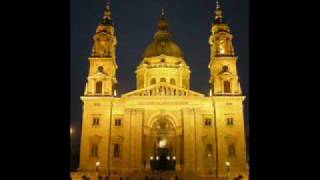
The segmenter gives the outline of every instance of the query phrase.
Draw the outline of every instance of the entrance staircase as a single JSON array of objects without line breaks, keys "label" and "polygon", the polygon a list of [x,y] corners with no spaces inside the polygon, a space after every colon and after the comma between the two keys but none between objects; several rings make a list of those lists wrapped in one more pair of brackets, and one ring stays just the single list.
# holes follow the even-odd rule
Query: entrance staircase
[{"label": "entrance staircase", "polygon": [[182,176],[179,172],[173,171],[157,171],[157,172],[142,174],[144,175],[138,175],[133,179],[140,180],[174,180],[179,179],[177,180],[182,180]]},{"label": "entrance staircase", "polygon": [[[146,173],[139,173],[135,174],[132,176],[132,180],[229,180],[234,179],[225,177],[217,178],[210,176],[212,177],[200,177],[191,172],[187,172],[171,171],[156,171],[158,172],[150,173],[144,172]],[[242,179],[245,180],[247,180],[247,178]]]},{"label": "entrance staircase", "polygon": [[157,171],[157,172],[141,174],[136,174],[133,179],[138,180],[198,180],[198,178],[191,173],[185,173],[174,171]]}]

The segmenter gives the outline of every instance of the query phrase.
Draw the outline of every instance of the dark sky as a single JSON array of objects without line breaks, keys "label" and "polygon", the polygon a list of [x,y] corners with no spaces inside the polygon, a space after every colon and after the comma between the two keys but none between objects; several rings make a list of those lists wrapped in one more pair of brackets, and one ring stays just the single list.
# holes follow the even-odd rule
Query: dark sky
[{"label": "dark sky", "polygon": [[[160,14],[161,8],[165,8],[165,14],[169,22],[169,30],[172,34],[174,39],[184,52],[186,61],[191,70],[191,89],[203,93],[208,94],[209,90],[209,85],[208,81],[210,76],[208,66],[210,54],[208,39],[210,35],[210,31],[214,16],[215,0],[111,0],[112,17],[114,22],[118,41],[117,48],[117,63],[119,67],[117,73],[118,83],[118,93],[121,94],[135,89],[136,80],[134,71],[141,60],[141,56],[145,48],[152,40]],[[75,128],[76,136],[73,142],[76,148],[79,149],[79,141],[82,116],[82,103],[79,97],[84,94],[84,89],[88,72],[88,58],[91,52],[92,44],[92,38],[95,32],[97,26],[102,19],[104,9],[106,4],[106,0],[71,0],[71,121],[71,126]],[[245,118],[248,123],[249,69],[249,7],[248,0],[220,0],[224,16],[231,29],[231,31],[234,36],[234,47],[238,58],[238,69],[241,85],[244,93],[247,97],[245,105]]]}]

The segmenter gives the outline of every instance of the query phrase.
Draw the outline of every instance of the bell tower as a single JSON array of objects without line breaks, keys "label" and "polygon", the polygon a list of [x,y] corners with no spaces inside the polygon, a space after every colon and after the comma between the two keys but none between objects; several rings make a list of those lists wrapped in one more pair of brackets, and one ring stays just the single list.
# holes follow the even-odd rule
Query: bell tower
[{"label": "bell tower", "polygon": [[211,47],[211,53],[209,67],[211,73],[210,82],[211,86],[211,90],[210,94],[215,95],[241,95],[241,89],[238,76],[236,64],[237,60],[234,50],[232,42],[233,37],[231,33],[230,29],[228,25],[223,18],[222,9],[218,1],[217,1],[215,13],[215,18],[214,23],[211,29],[211,34],[209,38],[209,43]]},{"label": "bell tower", "polygon": [[248,175],[246,153],[245,133],[244,114],[244,110],[243,103],[246,97],[242,95],[237,68],[237,56],[235,56],[235,52],[233,47],[232,40],[233,36],[228,25],[224,20],[221,7],[218,0],[217,0],[214,23],[211,29],[211,34],[209,39],[209,43],[211,47],[211,53],[209,67],[211,75],[210,79],[211,91],[215,121],[216,141],[216,177],[238,176],[240,174],[244,175],[246,180]]},{"label": "bell tower", "polygon": [[85,90],[85,96],[111,96],[115,95],[116,91],[115,86],[117,84],[116,73],[117,66],[116,61],[116,48],[117,40],[113,23],[111,17],[111,12],[109,2],[108,2],[106,7],[104,13],[103,21],[97,26],[95,35],[93,37],[93,46],[91,56],[89,57],[89,61],[90,65],[88,79]]}]

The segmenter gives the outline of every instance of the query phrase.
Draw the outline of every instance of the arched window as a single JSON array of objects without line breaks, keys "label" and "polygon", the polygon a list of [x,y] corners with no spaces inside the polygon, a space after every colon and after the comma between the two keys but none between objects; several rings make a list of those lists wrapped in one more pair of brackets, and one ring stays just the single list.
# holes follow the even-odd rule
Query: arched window
[{"label": "arched window", "polygon": [[170,84],[175,85],[176,85],[175,79],[171,78],[170,80]]},{"label": "arched window", "polygon": [[97,94],[101,94],[102,92],[102,82],[100,81],[98,82],[96,82],[96,92]]},{"label": "arched window", "polygon": [[227,93],[231,93],[230,81],[224,81],[224,92]]},{"label": "arched window", "polygon": [[152,78],[150,84],[152,85],[156,83],[156,82],[155,78]]},{"label": "arched window", "polygon": [[113,150],[113,155],[115,158],[119,158],[120,156],[120,144],[114,144],[114,150],[113,148],[114,152]]},{"label": "arched window", "polygon": [[98,117],[93,117],[92,125],[95,126],[99,126],[100,122],[100,118]]},{"label": "arched window", "polygon": [[233,122],[233,117],[227,117],[227,125],[232,126],[234,123],[233,124],[234,120]]},{"label": "arched window", "polygon": [[205,126],[211,126],[211,119],[210,118],[206,118],[205,121]]},{"label": "arched window", "polygon": [[161,82],[166,82],[166,79],[165,78],[161,78],[160,81]]},{"label": "arched window", "polygon": [[92,144],[91,147],[91,156],[96,157],[98,157],[98,145],[96,144]]},{"label": "arched window", "polygon": [[210,157],[213,155],[213,149],[212,144],[207,144],[206,148],[207,156]]},{"label": "arched window", "polygon": [[229,144],[228,147],[228,155],[232,157],[233,155],[234,157],[236,153],[235,150],[235,145],[233,144]]}]

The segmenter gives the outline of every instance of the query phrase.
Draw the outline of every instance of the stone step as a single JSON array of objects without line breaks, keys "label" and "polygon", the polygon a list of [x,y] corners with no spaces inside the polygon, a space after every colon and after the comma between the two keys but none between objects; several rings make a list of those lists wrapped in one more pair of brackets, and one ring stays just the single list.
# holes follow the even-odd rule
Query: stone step
[{"label": "stone step", "polygon": [[182,180],[182,176],[179,172],[171,171],[166,171],[162,172],[148,173],[137,175],[136,176],[134,179],[141,180],[147,180],[145,179],[152,180],[176,180],[176,177],[178,180]]}]

